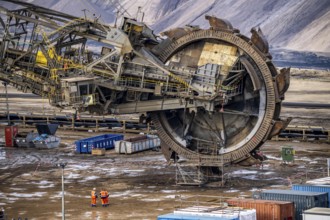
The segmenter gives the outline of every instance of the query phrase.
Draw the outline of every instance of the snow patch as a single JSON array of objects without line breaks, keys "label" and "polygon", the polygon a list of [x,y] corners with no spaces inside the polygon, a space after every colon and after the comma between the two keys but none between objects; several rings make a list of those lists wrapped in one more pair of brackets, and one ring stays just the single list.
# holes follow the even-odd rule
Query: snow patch
[{"label": "snow patch", "polygon": [[159,199],[154,199],[148,198],[144,198],[142,199],[141,200],[141,201],[150,202],[162,201]]},{"label": "snow patch", "polygon": [[282,158],[280,157],[276,157],[271,155],[267,155],[265,156],[269,159],[276,160],[282,160]]},{"label": "snow patch", "polygon": [[231,189],[223,192],[228,193],[240,192],[240,190],[235,189]]},{"label": "snow patch", "polygon": [[233,175],[237,175],[248,174],[254,174],[258,173],[258,171],[244,170],[239,170],[232,172]]},{"label": "snow patch", "polygon": [[21,193],[13,192],[15,193],[10,193],[9,196],[13,198],[31,198],[40,197],[38,198],[42,197],[47,194],[46,192],[42,192],[28,193]]},{"label": "snow patch", "polygon": [[178,191],[174,190],[161,190],[161,192],[166,193],[176,193]]},{"label": "snow patch", "polygon": [[166,195],[168,196],[164,196],[163,198],[170,199],[175,199],[177,197],[174,195]]}]

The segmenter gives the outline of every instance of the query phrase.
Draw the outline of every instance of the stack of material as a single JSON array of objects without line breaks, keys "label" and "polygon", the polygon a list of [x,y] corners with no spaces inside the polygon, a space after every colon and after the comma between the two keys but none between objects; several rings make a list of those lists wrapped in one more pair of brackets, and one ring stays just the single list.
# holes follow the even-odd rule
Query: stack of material
[{"label": "stack of material", "polygon": [[167,220],[188,219],[212,220],[214,220],[212,219],[223,220],[256,220],[256,210],[252,209],[232,208],[228,207],[206,206],[192,206],[194,207],[190,207],[182,209],[177,210],[172,213],[164,215],[158,216],[157,220]]},{"label": "stack of material", "polygon": [[75,142],[76,148],[76,152],[79,153],[92,153],[92,150],[95,149],[104,148],[105,150],[112,149],[114,148],[116,140],[117,141],[123,140],[124,135],[114,134],[103,134],[105,135],[101,135],[83,139]]},{"label": "stack of material", "polygon": [[255,209],[256,211],[257,219],[267,220],[282,219],[294,219],[295,210],[294,207],[294,202],[284,201],[263,200],[249,199],[242,199],[239,198],[235,199],[226,200],[229,205],[246,208]]},{"label": "stack of material", "polygon": [[126,154],[130,154],[155,148],[160,146],[160,139],[155,135],[143,135],[145,136],[140,136],[120,141],[115,142],[115,149],[116,153]]}]

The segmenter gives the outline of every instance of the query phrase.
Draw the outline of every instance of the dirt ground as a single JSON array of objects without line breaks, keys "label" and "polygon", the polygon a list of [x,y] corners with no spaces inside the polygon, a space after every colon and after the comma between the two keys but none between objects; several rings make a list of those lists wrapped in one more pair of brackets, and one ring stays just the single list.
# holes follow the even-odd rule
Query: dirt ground
[{"label": "dirt ground", "polygon": [[[319,178],[327,175],[326,158],[330,158],[330,145],[326,143],[290,141],[282,142],[267,141],[261,149],[268,158],[261,166],[243,167],[237,166],[225,167],[226,179],[225,187],[218,187],[219,182],[210,184],[206,186],[182,186],[176,185],[176,167],[172,164],[167,164],[160,151],[148,151],[130,155],[118,155],[113,150],[107,151],[106,156],[79,155],[74,153],[74,141],[82,138],[97,135],[94,133],[59,130],[56,135],[62,138],[62,145],[57,149],[41,150],[0,147],[0,207],[4,208],[9,219],[21,217],[30,219],[61,219],[61,178],[62,170],[55,165],[61,162],[67,162],[64,172],[65,180],[65,207],[66,219],[155,219],[159,215],[171,212],[181,204],[179,197],[186,198],[195,196],[216,196],[218,201],[223,201],[228,197],[250,197],[254,191],[273,188],[289,189],[291,184],[302,183],[309,179]],[[330,81],[311,80],[312,84],[302,83],[309,79],[294,78],[286,97],[288,101],[312,101],[330,103]],[[47,101],[29,94],[21,94],[10,87],[9,92],[10,108],[12,112],[60,112],[47,105]],[[283,109],[283,116],[294,116],[293,124],[299,124],[320,125],[330,130],[330,111],[326,109],[321,110],[291,109]],[[96,208],[90,207],[90,191],[95,186],[99,192],[103,187],[110,192],[110,206],[105,208],[100,205],[100,199]],[[280,152],[282,146],[292,146],[296,151],[295,164],[286,165],[282,164]],[[0,125],[0,139],[3,139],[3,129],[4,125]],[[6,110],[1,96],[1,111]],[[20,131],[27,131],[32,129],[19,128]],[[3,88],[0,88],[2,94]]]},{"label": "dirt ground", "polygon": [[[63,143],[59,149],[44,150],[9,148],[0,148],[0,177],[1,181],[0,206],[4,207],[8,216],[16,218],[20,216],[32,219],[61,219],[61,169],[55,166],[62,161],[68,163],[65,169],[65,207],[67,219],[155,219],[158,215],[171,212],[181,204],[176,197],[180,196],[184,198],[197,195],[204,196],[218,196],[219,200],[224,201],[224,197],[250,197],[253,191],[274,188],[290,188],[291,183],[303,183],[308,179],[318,178],[326,175],[326,158],[330,157],[329,144],[293,142],[267,142],[262,149],[265,155],[269,158],[262,166],[243,167],[237,166],[224,168],[227,175],[226,186],[222,188],[209,186],[200,187],[196,186],[182,186],[176,185],[176,170],[174,166],[167,163],[160,152],[154,151],[149,151],[131,155],[118,155],[111,150],[104,156],[81,155],[73,153],[74,149],[71,144],[75,139],[88,136],[88,132],[71,132],[60,130],[57,135],[63,137]],[[106,208],[100,206],[100,200],[97,208],[90,207],[90,191],[94,186],[98,189],[105,188],[110,192],[110,206]],[[297,151],[296,159],[294,165],[283,165],[280,156],[280,150],[282,145],[293,146]]]}]

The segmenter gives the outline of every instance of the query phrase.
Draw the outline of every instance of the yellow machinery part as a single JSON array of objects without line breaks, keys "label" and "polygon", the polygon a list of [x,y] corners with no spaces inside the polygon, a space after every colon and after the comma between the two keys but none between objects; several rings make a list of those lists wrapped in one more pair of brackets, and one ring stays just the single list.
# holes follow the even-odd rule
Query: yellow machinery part
[{"label": "yellow machinery part", "polygon": [[[42,51],[39,50],[37,53],[36,59],[36,63],[38,64],[47,66],[48,62],[47,63],[47,58],[45,56],[42,52]],[[55,51],[54,52],[54,48],[49,48],[47,52],[48,52],[48,56],[52,59],[54,59],[55,58],[59,63],[62,59],[62,57],[57,55]]]},{"label": "yellow machinery part", "polygon": [[37,54],[36,59],[36,63],[38,64],[47,66],[47,60],[43,53],[40,51],[38,51]]}]

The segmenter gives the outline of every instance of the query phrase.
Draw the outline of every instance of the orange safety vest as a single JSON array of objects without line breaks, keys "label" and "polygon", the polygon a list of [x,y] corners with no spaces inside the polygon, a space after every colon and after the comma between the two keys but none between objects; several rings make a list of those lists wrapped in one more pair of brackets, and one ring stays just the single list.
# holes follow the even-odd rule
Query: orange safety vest
[{"label": "orange safety vest", "polygon": [[102,191],[100,192],[101,198],[107,198],[108,196],[108,192],[106,191]]},{"label": "orange safety vest", "polygon": [[97,198],[97,196],[95,192],[96,191],[91,191],[91,198],[93,199]]}]

